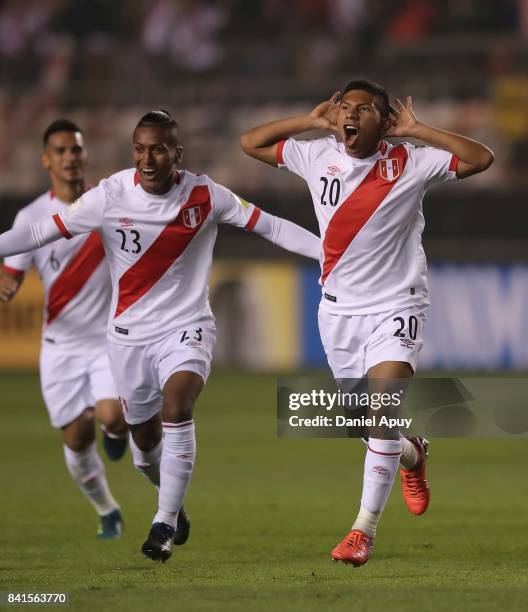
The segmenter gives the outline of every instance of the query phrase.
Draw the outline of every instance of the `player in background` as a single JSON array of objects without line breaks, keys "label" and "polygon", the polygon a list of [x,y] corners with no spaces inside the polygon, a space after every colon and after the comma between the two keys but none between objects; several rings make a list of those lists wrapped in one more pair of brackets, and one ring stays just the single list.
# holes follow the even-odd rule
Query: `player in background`
[{"label": "player in background", "polygon": [[[99,538],[115,538],[121,536],[122,520],[120,509],[108,486],[104,465],[96,449],[95,436],[95,419],[99,422],[104,433],[104,447],[110,459],[118,460],[126,450],[128,431],[122,412],[107,356],[105,332],[111,293],[110,275],[101,240],[96,233],[69,240],[62,240],[55,244],[5,259],[0,279],[0,300],[8,302],[13,299],[23,282],[25,273],[35,265],[45,289],[40,370],[41,389],[53,427],[62,429],[66,465],[74,481],[91,503],[100,517]],[[14,226],[19,227],[62,211],[84,193],[87,155],[81,130],[70,120],[60,119],[50,124],[44,133],[42,163],[49,174],[52,188],[18,212]]]},{"label": "player in background", "polygon": [[[247,131],[241,138],[241,146],[247,154],[270,165],[291,171],[306,181],[312,196],[321,234],[322,295],[319,312],[319,330],[329,364],[336,380],[368,378],[371,383],[413,377],[421,347],[428,297],[425,256],[421,243],[423,227],[422,199],[427,187],[436,182],[461,179],[486,170],[493,161],[493,153],[485,146],[468,138],[426,125],[416,118],[410,96],[403,105],[398,99],[391,109],[386,91],[376,83],[357,79],[307,114],[271,122]],[[372,549],[377,526],[391,490],[400,461],[404,499],[411,514],[423,514],[429,503],[429,489],[425,473],[427,441],[419,437],[407,439],[396,430],[383,437],[371,430],[365,459],[363,489],[359,513],[351,531],[331,553],[333,559],[357,565],[366,563]],[[330,135],[312,140],[294,140],[293,136],[312,129],[327,130]],[[395,145],[387,143],[383,137],[415,138],[427,146],[418,146],[405,142]]]},{"label": "player in background", "polygon": [[113,290],[108,331],[110,361],[131,433],[131,448],[135,466],[159,489],[158,508],[142,552],[151,559],[165,561],[171,556],[179,514],[193,469],[196,449],[193,407],[208,377],[215,335],[214,319],[209,305],[207,284],[218,224],[227,223],[254,232],[287,249],[314,258],[318,258],[320,238],[292,223],[265,213],[205,176],[179,169],[183,150],[178,137],[177,124],[167,111],[152,111],[142,117],[133,133],[133,156],[136,167],[116,173],[86,193],[73,205],[44,221],[13,229],[0,236],[0,256],[27,251],[55,240],[97,230],[101,235],[112,274]]}]

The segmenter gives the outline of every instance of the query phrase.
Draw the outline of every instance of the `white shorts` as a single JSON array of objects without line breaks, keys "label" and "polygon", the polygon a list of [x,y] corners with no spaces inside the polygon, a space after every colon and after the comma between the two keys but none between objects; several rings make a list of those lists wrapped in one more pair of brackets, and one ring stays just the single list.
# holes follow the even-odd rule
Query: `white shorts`
[{"label": "white shorts", "polygon": [[318,316],[320,334],[327,359],[335,379],[355,379],[362,378],[370,368],[384,361],[400,361],[409,363],[413,370],[416,371],[419,354],[422,347],[426,307],[409,307],[405,310],[362,315],[348,315],[332,314],[320,308]]},{"label": "white shorts", "polygon": [[61,428],[67,425],[77,418],[86,408],[94,406],[96,402],[105,399],[117,399],[118,396],[106,351],[94,354],[90,352],[86,355],[70,354],[59,349],[43,346],[40,355],[40,376],[42,393],[46,404],[52,426],[56,428]]},{"label": "white shorts", "polygon": [[217,332],[214,327],[197,324],[188,326],[171,334],[158,342],[141,346],[129,346],[108,342],[110,361],[123,407],[124,416],[127,423],[133,425],[147,421],[161,410],[163,399],[163,387],[171,375],[179,371],[190,371],[200,375],[205,384],[210,372],[213,348]]}]

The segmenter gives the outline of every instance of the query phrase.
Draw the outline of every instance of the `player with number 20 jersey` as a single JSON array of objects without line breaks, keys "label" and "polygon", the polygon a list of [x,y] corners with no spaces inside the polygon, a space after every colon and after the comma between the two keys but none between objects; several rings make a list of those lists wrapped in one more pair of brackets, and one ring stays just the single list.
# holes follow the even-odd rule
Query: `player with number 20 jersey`
[{"label": "player with number 20 jersey", "polygon": [[[425,125],[415,118],[410,97],[403,105],[399,100],[391,108],[386,91],[376,83],[357,79],[308,114],[272,122],[250,130],[241,137],[241,144],[246,153],[264,162],[295,173],[307,182],[321,230],[322,247],[320,252],[322,296],[319,311],[320,336],[334,377],[342,387],[357,384],[347,380],[368,377],[369,388],[379,392],[392,390],[391,380],[409,379],[414,374],[423,340],[423,329],[428,300],[425,257],[421,242],[423,227],[422,199],[430,184],[466,177],[484,170],[492,163],[493,154],[487,147],[470,139]],[[423,514],[429,503],[429,488],[425,475],[426,441],[421,437],[406,438],[396,429],[373,426],[363,434],[368,438],[360,511],[350,533],[330,554],[334,560],[359,565],[368,562],[379,520],[393,484],[399,461],[402,465],[402,480],[405,503],[412,514]],[[292,136],[314,128],[330,131],[332,135],[311,140],[294,140]],[[384,139],[391,136],[416,138],[430,146],[416,146],[407,142],[391,145]],[[383,416],[383,408],[375,416]]]}]

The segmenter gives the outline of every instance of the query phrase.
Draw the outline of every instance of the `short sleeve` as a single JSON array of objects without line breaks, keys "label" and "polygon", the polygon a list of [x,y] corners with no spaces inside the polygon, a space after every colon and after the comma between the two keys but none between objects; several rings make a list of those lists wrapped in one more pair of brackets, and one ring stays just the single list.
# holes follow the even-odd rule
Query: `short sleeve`
[{"label": "short sleeve", "polygon": [[298,140],[290,138],[289,139],[278,142],[277,153],[277,164],[280,169],[284,169],[296,174],[302,178],[308,177],[310,165],[312,160],[314,141]]},{"label": "short sleeve", "polygon": [[214,213],[218,223],[222,223],[229,224],[252,231],[260,215],[260,209],[238,196],[228,189],[215,183],[212,183],[214,207]]},{"label": "short sleeve", "polygon": [[[30,250],[30,252],[23,253],[5,258],[3,264],[4,269],[10,274],[19,275],[25,272],[31,268],[33,264],[33,254]],[[13,228],[27,225],[32,221],[28,217],[24,209],[17,213],[13,224]]]},{"label": "short sleeve", "polygon": [[103,179],[97,187],[89,190],[63,211],[53,216],[54,220],[64,237],[68,239],[76,235],[87,233],[101,228],[103,220],[106,201],[105,181]]},{"label": "short sleeve", "polygon": [[415,167],[422,176],[424,181],[428,183],[451,181],[457,178],[456,174],[458,162],[458,158],[450,152],[445,150],[427,146],[416,146],[411,145],[409,150],[410,156],[414,163]]}]

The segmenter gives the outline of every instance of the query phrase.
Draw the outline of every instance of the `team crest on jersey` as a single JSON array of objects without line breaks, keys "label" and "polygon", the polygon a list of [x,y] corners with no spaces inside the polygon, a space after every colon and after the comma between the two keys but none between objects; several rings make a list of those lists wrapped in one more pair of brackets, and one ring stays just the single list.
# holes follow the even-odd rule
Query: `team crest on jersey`
[{"label": "team crest on jersey", "polygon": [[195,206],[184,210],[183,213],[183,224],[187,227],[192,229],[196,227],[201,223],[202,219],[201,210],[199,206]]},{"label": "team crest on jersey", "polygon": [[400,167],[398,159],[394,158],[385,159],[379,160],[379,177],[386,181],[391,182],[397,179],[400,175]]},{"label": "team crest on jersey", "polygon": [[334,166],[328,166],[327,170],[327,174],[334,176],[341,171],[339,167],[332,165]]}]

